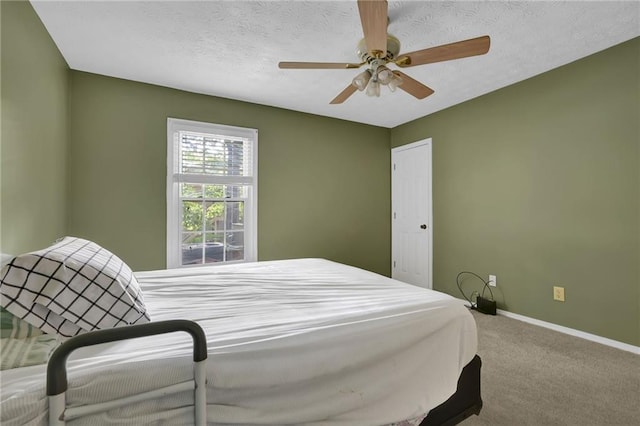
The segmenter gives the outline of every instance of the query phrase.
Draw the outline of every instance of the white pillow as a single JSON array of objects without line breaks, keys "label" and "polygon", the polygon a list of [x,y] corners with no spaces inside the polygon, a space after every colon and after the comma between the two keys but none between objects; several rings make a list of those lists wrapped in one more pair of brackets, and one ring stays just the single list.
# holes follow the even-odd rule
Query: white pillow
[{"label": "white pillow", "polygon": [[151,321],[143,300],[141,289],[130,268],[117,256],[93,242],[73,237],[66,237],[51,247],[16,257],[4,267],[0,275],[0,304],[11,313],[37,327],[46,333],[69,337],[88,331]]}]

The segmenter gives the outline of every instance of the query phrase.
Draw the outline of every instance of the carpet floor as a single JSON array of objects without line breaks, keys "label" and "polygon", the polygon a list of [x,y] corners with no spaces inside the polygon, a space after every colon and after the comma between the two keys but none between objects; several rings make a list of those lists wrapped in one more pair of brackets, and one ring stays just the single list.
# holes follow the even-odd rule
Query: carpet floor
[{"label": "carpet floor", "polygon": [[640,426],[640,356],[610,347],[499,315],[494,317],[472,311],[478,327],[479,348],[478,353],[482,359],[481,389],[484,406],[479,416],[472,416],[460,424],[464,426],[487,425],[530,425],[535,426],[558,425],[623,425]]}]

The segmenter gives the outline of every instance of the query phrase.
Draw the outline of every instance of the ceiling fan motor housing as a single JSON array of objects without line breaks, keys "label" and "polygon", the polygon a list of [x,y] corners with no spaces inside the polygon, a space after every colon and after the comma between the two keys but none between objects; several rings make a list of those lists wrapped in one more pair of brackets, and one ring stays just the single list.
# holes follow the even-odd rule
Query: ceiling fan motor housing
[{"label": "ceiling fan motor housing", "polygon": [[366,41],[364,38],[359,42],[357,46],[356,53],[362,62],[371,63],[376,60],[381,61],[384,63],[391,62],[396,58],[400,51],[400,41],[395,37],[393,35],[387,34],[387,51],[385,57],[377,57],[371,54],[371,53],[367,48]]}]

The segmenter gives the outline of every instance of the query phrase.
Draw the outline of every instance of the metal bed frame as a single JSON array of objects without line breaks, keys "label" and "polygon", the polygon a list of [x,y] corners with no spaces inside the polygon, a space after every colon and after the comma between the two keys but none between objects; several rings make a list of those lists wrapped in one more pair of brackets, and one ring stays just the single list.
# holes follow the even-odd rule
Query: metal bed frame
[{"label": "metal bed frame", "polygon": [[[68,340],[54,351],[48,363],[46,389],[49,402],[49,426],[63,426],[69,420],[161,396],[167,395],[187,390],[194,389],[194,424],[198,426],[206,426],[206,370],[207,348],[206,337],[203,330],[197,323],[187,320],[169,320],[96,331],[76,336]],[[66,362],[69,355],[78,348],[116,341],[168,333],[178,331],[187,332],[192,336],[193,342],[194,379],[181,383],[132,396],[114,400],[76,407],[66,408],[66,393],[68,386],[66,367]]]}]

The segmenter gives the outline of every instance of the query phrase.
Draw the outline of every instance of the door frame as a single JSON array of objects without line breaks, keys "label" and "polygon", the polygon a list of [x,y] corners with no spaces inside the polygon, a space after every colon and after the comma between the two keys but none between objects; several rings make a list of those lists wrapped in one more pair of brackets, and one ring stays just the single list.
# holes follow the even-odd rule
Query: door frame
[{"label": "door frame", "polygon": [[391,262],[391,267],[392,279],[394,276],[394,253],[393,249],[394,227],[394,220],[393,216],[395,211],[393,203],[393,173],[395,153],[410,149],[416,148],[425,145],[427,146],[428,156],[428,160],[426,166],[428,170],[429,181],[427,186],[428,194],[426,194],[428,205],[428,225],[429,229],[427,245],[429,253],[427,258],[429,272],[427,278],[427,288],[433,289],[433,195],[433,172],[432,168],[433,160],[432,138],[426,138],[407,144],[402,145],[391,149],[391,189],[392,193],[391,208]]}]

